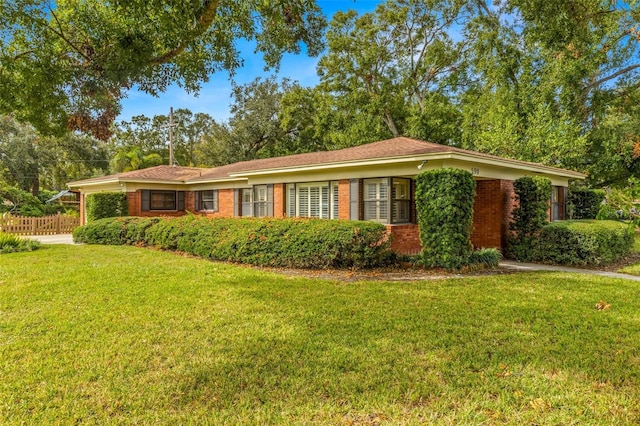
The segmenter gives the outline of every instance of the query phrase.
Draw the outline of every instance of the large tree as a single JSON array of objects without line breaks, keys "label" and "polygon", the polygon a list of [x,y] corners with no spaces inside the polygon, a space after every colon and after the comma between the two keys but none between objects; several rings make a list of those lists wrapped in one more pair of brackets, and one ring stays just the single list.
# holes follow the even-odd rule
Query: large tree
[{"label": "large tree", "polygon": [[41,189],[57,190],[64,189],[68,181],[90,177],[105,172],[108,166],[108,156],[106,146],[93,138],[74,133],[68,133],[61,137],[43,137],[31,126],[19,123],[12,116],[0,116],[0,180],[11,186],[14,186],[37,195]]},{"label": "large tree", "polygon": [[[466,24],[465,37],[472,42],[466,58],[472,82],[463,96],[464,116],[462,128],[464,146],[499,155],[560,166],[596,170],[588,164],[603,153],[602,125],[606,123],[608,137],[619,132],[628,132],[629,126],[616,127],[607,117],[613,111],[610,106],[622,97],[628,96],[638,90],[640,65],[637,28],[638,8],[636,2],[585,0],[552,2],[537,0],[508,0],[490,3],[484,0],[476,0],[477,14]],[[618,134],[614,139],[624,139]]]},{"label": "large tree", "polygon": [[[457,90],[454,72],[457,68],[464,43],[456,41],[451,36],[457,19],[463,19],[465,2],[454,0],[408,0],[383,2],[372,12],[359,16],[353,11],[337,13],[333,18],[327,35],[328,51],[319,62],[320,89],[333,96],[337,117],[346,116],[344,131],[352,137],[361,134],[366,140],[352,140],[352,144],[362,143],[371,139],[404,134],[431,139],[436,142],[449,143],[454,142],[456,126],[442,126],[437,117],[444,113],[447,121],[456,120],[455,114],[456,108],[451,103],[449,95]],[[378,120],[384,127],[373,125]],[[377,134],[370,133],[377,128]]]},{"label": "large tree", "polygon": [[[116,172],[129,171],[161,164],[169,164],[169,150],[170,116],[168,114],[149,117],[142,115],[135,116],[129,121],[118,122],[115,127],[114,135],[110,140],[111,148],[115,155],[112,161],[112,170]],[[198,146],[202,141],[203,136],[208,133],[213,125],[212,117],[204,113],[193,113],[188,109],[178,109],[174,112],[173,121],[173,144],[175,161],[178,165],[187,166],[210,165],[210,161],[198,155]]]},{"label": "large tree", "polygon": [[297,151],[296,135],[294,130],[285,128],[280,121],[281,102],[283,95],[298,86],[293,84],[288,80],[278,81],[273,77],[265,79],[257,78],[247,84],[235,86],[232,93],[233,102],[230,107],[231,116],[227,123],[213,123],[199,145],[196,151],[199,158],[205,159],[209,164],[218,165],[258,158],[289,154]]},{"label": "large tree", "polygon": [[195,92],[211,73],[224,70],[231,73],[243,63],[236,44],[238,39],[255,40],[257,51],[262,53],[267,66],[276,66],[284,52],[300,52],[304,43],[308,54],[315,55],[322,49],[321,36],[326,21],[313,0],[290,0],[276,1],[254,0],[57,0],[7,0],[0,3],[0,113],[14,113],[19,120],[30,123],[43,134],[63,134],[67,129],[91,132],[96,137],[105,140],[110,136],[110,125],[119,112],[120,101],[133,86],[154,96],[174,83]]}]

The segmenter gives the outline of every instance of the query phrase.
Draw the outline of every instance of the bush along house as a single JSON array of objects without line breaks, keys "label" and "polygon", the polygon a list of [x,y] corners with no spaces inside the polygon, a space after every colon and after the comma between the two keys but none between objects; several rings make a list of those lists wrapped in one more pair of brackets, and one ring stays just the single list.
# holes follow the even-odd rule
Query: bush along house
[{"label": "bush along house", "polygon": [[70,189],[80,191],[81,222],[86,223],[85,198],[88,194],[109,191],[127,192],[129,216],[178,216],[189,212],[210,217],[294,217],[375,221],[384,223],[392,237],[392,249],[401,254],[415,254],[420,252],[419,230],[416,221],[415,196],[415,176],[425,170],[437,168],[459,168],[473,173],[476,184],[472,241],[475,247],[504,247],[513,203],[513,181],[519,177],[540,175],[550,178],[553,186],[549,208],[550,221],[565,219],[568,180],[585,178],[581,173],[537,164],[509,159],[403,137],[399,137],[341,150],[309,153],[241,162],[214,168],[197,168],[166,165],[68,183]]}]

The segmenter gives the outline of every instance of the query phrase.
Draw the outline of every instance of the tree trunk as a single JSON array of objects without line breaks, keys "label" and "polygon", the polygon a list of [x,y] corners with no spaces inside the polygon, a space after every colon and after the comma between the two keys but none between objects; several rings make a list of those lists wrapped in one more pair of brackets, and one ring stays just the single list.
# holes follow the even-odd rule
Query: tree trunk
[{"label": "tree trunk", "polygon": [[384,120],[387,125],[393,136],[394,137],[396,137],[400,136],[399,132],[391,115],[387,110],[384,114]]},{"label": "tree trunk", "polygon": [[31,190],[32,194],[33,195],[37,197],[39,193],[40,184],[38,175],[36,175],[32,180]]}]

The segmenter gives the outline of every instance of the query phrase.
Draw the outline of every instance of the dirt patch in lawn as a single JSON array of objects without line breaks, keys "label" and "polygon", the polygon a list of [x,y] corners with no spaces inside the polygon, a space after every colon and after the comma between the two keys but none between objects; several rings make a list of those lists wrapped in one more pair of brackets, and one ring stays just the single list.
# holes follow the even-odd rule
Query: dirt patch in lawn
[{"label": "dirt patch in lawn", "polygon": [[452,272],[442,269],[428,269],[405,265],[396,267],[369,269],[347,270],[336,269],[318,270],[279,268],[251,267],[255,269],[282,274],[288,276],[298,276],[308,278],[313,278],[333,280],[348,282],[365,281],[410,281],[431,280],[455,278],[462,278],[474,276],[481,276],[503,274],[512,274],[518,272],[507,268],[498,267],[459,273]]}]

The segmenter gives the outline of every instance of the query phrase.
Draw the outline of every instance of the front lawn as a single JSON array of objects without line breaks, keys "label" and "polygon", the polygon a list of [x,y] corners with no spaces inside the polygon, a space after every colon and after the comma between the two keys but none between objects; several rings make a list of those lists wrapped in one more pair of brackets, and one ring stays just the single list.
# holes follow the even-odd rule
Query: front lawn
[{"label": "front lawn", "polygon": [[[414,282],[342,282],[290,277],[133,247],[111,246],[45,246],[37,252],[0,255],[0,420],[1,424],[442,424],[640,424],[640,287],[638,282],[558,273],[535,273]],[[594,304],[605,299],[611,308],[597,311]]]}]

